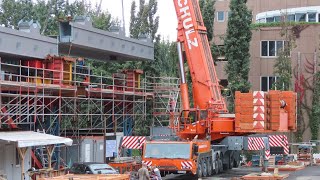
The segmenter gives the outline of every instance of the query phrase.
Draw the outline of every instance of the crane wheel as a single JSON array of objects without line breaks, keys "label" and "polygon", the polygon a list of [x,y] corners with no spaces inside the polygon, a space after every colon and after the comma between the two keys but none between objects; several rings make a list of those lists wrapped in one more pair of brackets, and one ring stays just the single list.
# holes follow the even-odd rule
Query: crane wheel
[{"label": "crane wheel", "polygon": [[202,177],[202,164],[201,159],[197,164],[197,177],[200,178]]},{"label": "crane wheel", "polygon": [[232,169],[234,166],[234,161],[235,161],[233,157],[234,156],[229,156],[229,160],[228,165],[229,167],[227,168]]},{"label": "crane wheel", "polygon": [[237,168],[238,168],[240,164],[240,161],[237,161],[235,158],[234,161],[234,166],[232,167]]},{"label": "crane wheel", "polygon": [[222,173],[223,171],[223,163],[221,158],[219,158],[218,161],[219,167],[218,165],[219,169],[218,168],[219,173]]},{"label": "crane wheel", "polygon": [[202,173],[203,177],[205,177],[209,174],[207,174],[208,171],[207,162],[205,158],[203,159],[202,160]]},{"label": "crane wheel", "polygon": [[208,157],[206,163],[207,161],[207,174],[208,176],[212,176],[212,172],[213,174],[212,170],[213,172],[212,167],[212,157]]},{"label": "crane wheel", "polygon": [[219,173],[219,164],[217,159],[214,161],[215,165],[214,173],[217,174]]}]

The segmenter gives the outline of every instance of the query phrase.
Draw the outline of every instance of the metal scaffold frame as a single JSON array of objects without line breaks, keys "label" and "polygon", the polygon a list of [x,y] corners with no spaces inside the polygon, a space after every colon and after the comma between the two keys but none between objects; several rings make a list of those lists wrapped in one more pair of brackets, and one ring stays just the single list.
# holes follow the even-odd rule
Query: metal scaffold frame
[{"label": "metal scaffold frame", "polygon": [[[89,135],[102,136],[108,133],[124,132],[125,135],[131,135],[134,127],[134,121],[141,119],[146,120],[146,100],[151,94],[146,91],[146,83],[145,79],[133,80],[128,78],[126,73],[115,74],[111,77],[108,77],[92,75],[90,67],[82,65],[76,65],[76,62],[71,62],[73,69],[49,69],[42,64],[42,67],[33,67],[21,60],[9,61],[0,59],[0,105],[1,109],[0,114],[0,129],[18,129],[36,131],[43,131],[49,134],[73,138],[76,146],[80,147],[81,138]],[[46,76],[48,73],[60,75],[60,78]],[[86,69],[86,72],[78,72],[78,69]],[[69,76],[73,78],[65,80],[65,75]],[[88,83],[83,79],[89,79]]]},{"label": "metal scaffold frame", "polygon": [[[123,132],[124,135],[134,135],[134,127],[136,121],[145,122],[152,121],[152,126],[169,126],[169,120],[175,119],[178,116],[180,107],[179,88],[179,79],[167,77],[149,77],[141,78],[142,71],[136,70],[126,70],[121,73],[116,73],[109,77],[93,75],[89,66],[82,64],[79,65],[76,60],[72,61],[67,59],[64,61],[57,61],[53,58],[51,66],[58,66],[49,68],[46,64],[47,60],[12,60],[0,59],[0,130],[13,129],[40,131],[50,134],[72,138],[74,142],[73,148],[77,148],[79,153],[82,140],[87,136],[97,136],[104,137],[108,133]],[[39,167],[47,168],[48,162],[45,157],[45,149],[41,147],[33,150],[33,156],[40,156],[41,162],[34,162]],[[61,148],[57,147],[55,157],[60,165],[60,156]],[[60,67],[59,63],[61,64],[66,63],[66,65]],[[62,57],[56,57],[60,60]]]},{"label": "metal scaffold frame", "polygon": [[[36,74],[46,74],[38,72],[53,71],[45,68],[35,68],[28,66],[23,66],[20,60],[18,65],[0,61],[0,69],[1,73],[0,82],[0,105],[1,109],[0,118],[0,128],[15,126],[28,130],[38,130],[53,134],[74,137],[91,133],[98,134],[103,134],[104,126],[107,132],[112,132],[123,131],[123,124],[125,119],[131,118],[133,121],[139,118],[146,118],[146,100],[147,96],[152,94],[146,92],[145,83],[144,79],[140,81],[140,87],[127,87],[128,80],[124,73],[120,78],[115,76],[111,77],[96,76],[90,73],[90,67],[83,66],[80,68],[87,68],[89,73],[85,74],[73,71],[73,80],[66,82],[62,82],[59,84],[45,84],[38,79],[53,81],[57,80],[62,81],[59,79],[40,77]],[[83,81],[77,80],[78,77],[87,77],[96,81],[91,83],[87,86],[80,87]],[[17,74],[3,70],[11,68],[19,69]],[[55,130],[57,124],[61,123],[59,132]],[[35,70],[35,75],[30,75],[31,70]],[[70,73],[67,70],[60,73]],[[28,73],[26,75],[20,72],[23,71]],[[80,91],[85,92],[82,96]],[[47,119],[49,119],[49,125],[44,123],[48,123]],[[117,85],[117,81],[121,83]]]},{"label": "metal scaffold frame", "polygon": [[148,77],[147,75],[148,83],[148,88],[146,88],[152,92],[153,92],[153,104],[152,119],[153,119],[152,123],[152,127],[161,127],[170,126],[177,118],[180,114],[179,112],[180,110],[180,80],[179,78],[167,77]]}]

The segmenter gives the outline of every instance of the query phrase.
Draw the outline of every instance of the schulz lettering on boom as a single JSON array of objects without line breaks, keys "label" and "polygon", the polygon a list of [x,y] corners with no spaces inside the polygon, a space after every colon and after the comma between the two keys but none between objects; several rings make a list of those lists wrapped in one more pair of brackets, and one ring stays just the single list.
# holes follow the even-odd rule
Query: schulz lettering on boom
[{"label": "schulz lettering on boom", "polygon": [[189,49],[191,50],[192,48],[192,46],[197,47],[198,47],[198,39],[195,37],[193,36],[196,36],[193,23],[192,17],[190,12],[190,8],[188,4],[188,0],[177,0],[179,8],[180,16],[180,18],[182,21],[183,26]]}]

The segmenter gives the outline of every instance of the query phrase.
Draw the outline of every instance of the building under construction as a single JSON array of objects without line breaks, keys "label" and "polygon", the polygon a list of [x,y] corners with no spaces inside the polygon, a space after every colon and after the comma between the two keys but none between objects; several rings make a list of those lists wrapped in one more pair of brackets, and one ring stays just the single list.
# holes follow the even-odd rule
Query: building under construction
[{"label": "building under construction", "polygon": [[[169,117],[174,118],[179,106],[179,79],[175,78],[145,77],[141,70],[121,70],[109,77],[93,74],[91,67],[87,65],[83,58],[90,58],[102,61],[117,60],[153,60],[153,44],[148,40],[139,40],[123,37],[121,32],[106,32],[93,28],[90,21],[86,18],[76,18],[75,21],[60,22],[60,32],[59,41],[39,34],[39,25],[32,21],[20,23],[19,30],[0,27],[0,44],[2,43],[0,50],[1,57],[0,62],[0,105],[1,109],[0,116],[0,131],[25,130],[43,132],[53,135],[67,137],[73,139],[73,146],[67,148],[59,146],[54,150],[52,162],[48,160],[46,149],[41,147],[34,147],[31,152],[32,166],[40,169],[52,166],[58,167],[69,164],[75,161],[104,161],[107,156],[108,140],[116,140],[118,132],[122,135],[130,135],[134,133],[135,122],[140,121],[152,125],[167,126]],[[101,153],[92,154],[97,151]]]}]

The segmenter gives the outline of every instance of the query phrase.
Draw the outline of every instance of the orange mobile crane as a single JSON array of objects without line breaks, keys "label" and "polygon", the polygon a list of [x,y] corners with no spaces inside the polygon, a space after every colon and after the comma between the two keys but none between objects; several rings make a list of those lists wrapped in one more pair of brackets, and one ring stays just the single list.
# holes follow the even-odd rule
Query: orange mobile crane
[{"label": "orange mobile crane", "polygon": [[[241,150],[248,150],[248,144],[253,143],[248,141],[250,134],[274,132],[287,132],[296,130],[296,93],[288,91],[284,92],[279,91],[244,93],[236,92],[235,101],[235,114],[228,113],[226,102],[221,94],[221,90],[215,68],[207,38],[206,28],[205,28],[198,3],[198,0],[174,0],[175,9],[178,19],[178,33],[177,42],[181,79],[180,89],[181,93],[182,109],[180,117],[176,123],[170,123],[177,136],[175,140],[165,140],[167,141],[156,140],[146,141],[143,147],[143,163],[158,167],[162,174],[168,173],[191,173],[199,177],[208,176],[239,165]],[[184,62],[184,57],[186,57],[192,79],[192,87],[194,108],[190,108],[188,94],[188,86],[185,79]],[[268,142],[263,142],[261,146],[265,150],[269,149]]]}]

